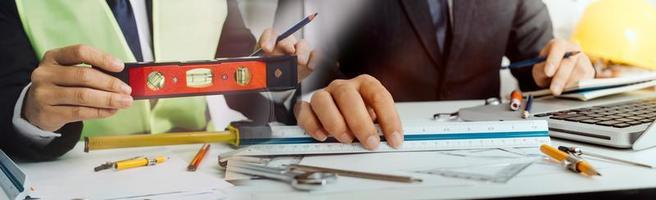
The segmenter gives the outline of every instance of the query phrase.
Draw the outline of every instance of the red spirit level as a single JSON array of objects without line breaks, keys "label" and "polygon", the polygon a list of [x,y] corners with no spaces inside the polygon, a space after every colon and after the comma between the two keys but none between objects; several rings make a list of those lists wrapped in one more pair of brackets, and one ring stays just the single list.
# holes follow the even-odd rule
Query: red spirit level
[{"label": "red spirit level", "polygon": [[253,57],[229,58],[206,61],[151,63],[126,63],[126,70],[118,73],[109,73],[125,82],[132,87],[132,95],[134,99],[142,99],[189,96],[208,95],[241,92],[270,91],[276,91],[294,89],[297,85],[297,58],[293,56],[276,56],[274,57]]}]

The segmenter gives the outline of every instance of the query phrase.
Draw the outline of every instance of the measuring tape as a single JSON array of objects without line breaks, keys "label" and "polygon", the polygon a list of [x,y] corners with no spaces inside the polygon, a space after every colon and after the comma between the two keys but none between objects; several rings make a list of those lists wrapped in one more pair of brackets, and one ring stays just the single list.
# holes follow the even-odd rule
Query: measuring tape
[{"label": "measuring tape", "polygon": [[271,126],[271,135],[260,138],[255,137],[241,138],[240,143],[245,146],[229,154],[233,155],[254,156],[289,155],[336,154],[375,152],[397,152],[466,149],[492,148],[537,147],[542,144],[550,142],[547,122],[543,120],[526,120],[523,121],[462,122],[404,122],[404,144],[398,149],[390,148],[384,141],[384,137],[381,136],[382,145],[373,151],[365,149],[359,143],[343,144],[330,139],[325,142],[319,142],[313,139],[297,126]]}]

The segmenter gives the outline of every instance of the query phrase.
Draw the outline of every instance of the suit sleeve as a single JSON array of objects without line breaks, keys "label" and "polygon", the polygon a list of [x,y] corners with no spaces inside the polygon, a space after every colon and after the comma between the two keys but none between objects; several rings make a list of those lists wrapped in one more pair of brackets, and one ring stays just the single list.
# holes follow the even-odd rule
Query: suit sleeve
[{"label": "suit sleeve", "polygon": [[[506,56],[513,62],[532,58],[539,55],[540,50],[554,37],[553,34],[552,23],[547,8],[543,2],[538,0],[521,0],[518,1],[512,28],[507,49],[506,50]],[[518,81],[522,91],[530,91],[540,89],[535,82],[532,75],[532,67],[525,67],[527,68],[514,69],[511,71],[513,75]]]},{"label": "suit sleeve", "polygon": [[61,133],[62,137],[55,138],[53,141],[45,145],[39,145],[16,130],[12,122],[13,111],[22,90],[30,81],[31,72],[38,66],[38,60],[24,31],[21,22],[17,13],[16,6],[14,1],[2,1],[0,8],[0,93],[3,97],[0,100],[0,125],[3,129],[0,133],[0,148],[13,157],[26,160],[49,160],[54,159],[62,155],[74,147],[80,136],[82,126],[81,122],[71,123],[66,125],[61,129],[55,132]]},{"label": "suit sleeve", "polygon": [[[236,93],[234,94],[228,94],[224,95],[227,103],[230,108],[240,112],[253,121],[259,123],[265,123],[273,121],[277,121],[287,124],[296,124],[292,111],[286,107],[280,102],[276,102],[263,96],[259,93]],[[222,30],[221,36],[217,50],[216,58],[247,56],[253,52],[256,45],[256,40],[249,29],[245,25],[236,0],[228,0],[228,14]],[[301,92],[297,92],[291,98],[293,103],[298,97]]]}]

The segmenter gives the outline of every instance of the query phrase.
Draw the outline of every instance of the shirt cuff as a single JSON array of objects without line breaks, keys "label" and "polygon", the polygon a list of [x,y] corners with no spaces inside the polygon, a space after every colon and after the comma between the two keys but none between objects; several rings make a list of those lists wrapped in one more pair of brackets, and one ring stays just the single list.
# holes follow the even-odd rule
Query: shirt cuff
[{"label": "shirt cuff", "polygon": [[311,101],[311,99],[313,95],[317,90],[315,90],[313,91],[302,95],[301,98],[302,101],[310,103]]},{"label": "shirt cuff", "polygon": [[48,144],[55,138],[61,136],[61,134],[47,131],[45,131],[35,126],[29,122],[25,119],[23,119],[21,114],[24,100],[27,91],[31,85],[31,82],[23,89],[15,105],[12,120],[13,125],[17,132],[23,136],[30,139],[30,140],[39,145],[44,146]]},{"label": "shirt cuff", "polygon": [[292,111],[293,105],[291,105],[295,102],[292,102],[292,101],[296,95],[296,93],[297,91],[300,92],[300,88],[299,90],[294,90],[287,96],[283,102],[283,106],[288,110]]}]

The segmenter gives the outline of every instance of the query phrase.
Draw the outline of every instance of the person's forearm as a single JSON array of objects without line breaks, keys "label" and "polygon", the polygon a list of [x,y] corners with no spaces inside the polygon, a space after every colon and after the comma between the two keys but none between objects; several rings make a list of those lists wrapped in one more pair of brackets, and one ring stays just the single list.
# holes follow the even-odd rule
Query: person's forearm
[{"label": "person's forearm", "polygon": [[240,12],[237,2],[233,0],[227,0],[228,8],[228,12],[221,34],[215,57],[218,58],[234,57],[247,56],[253,51],[256,45],[256,41],[255,38],[250,31],[245,25]]},{"label": "person's forearm", "polygon": [[[513,62],[529,59],[538,56],[540,51],[548,42],[554,38],[551,21],[546,7],[542,1],[534,0],[526,0],[524,1],[519,1],[515,14],[515,18],[510,37],[507,45],[506,56]],[[530,91],[540,89],[535,82],[532,72],[532,67],[526,67],[528,68],[516,69],[511,70],[512,74],[518,81],[521,90],[526,91]]]},{"label": "person's forearm", "polygon": [[537,85],[532,74],[532,70],[533,68],[532,66],[530,67],[526,67],[522,68],[514,69],[511,70],[512,75],[516,78],[521,91],[532,91],[542,89],[542,88]]}]

